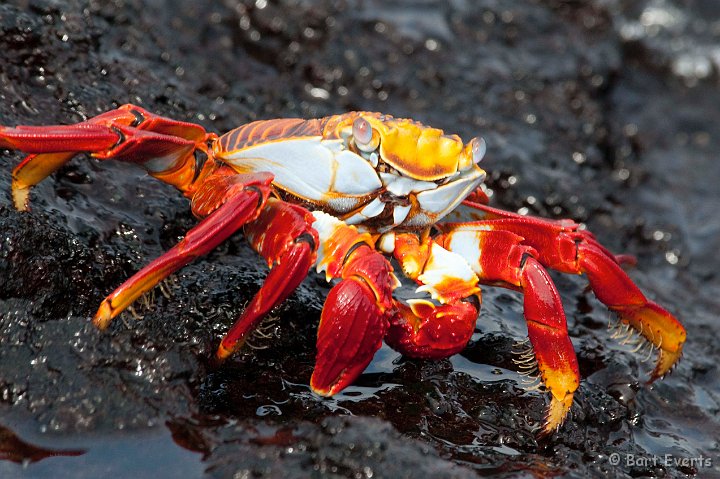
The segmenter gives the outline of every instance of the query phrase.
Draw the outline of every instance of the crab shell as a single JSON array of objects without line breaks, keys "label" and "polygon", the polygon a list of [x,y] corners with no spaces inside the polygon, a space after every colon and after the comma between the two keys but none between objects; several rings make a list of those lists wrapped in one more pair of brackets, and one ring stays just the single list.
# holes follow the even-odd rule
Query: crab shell
[{"label": "crab shell", "polygon": [[[273,183],[282,193],[333,215],[350,224],[358,225],[363,230],[381,233],[391,230],[420,230],[434,223],[451,211],[484,180],[485,172],[476,165],[484,153],[484,142],[475,138],[466,144],[456,135],[444,135],[442,130],[427,127],[418,122],[370,112],[353,112],[346,114],[311,120],[292,119],[257,121],[236,129],[221,137],[214,147],[214,156],[240,173],[269,172],[274,175]],[[359,120],[368,122],[372,129],[369,145],[359,143],[353,134],[353,124]]]}]

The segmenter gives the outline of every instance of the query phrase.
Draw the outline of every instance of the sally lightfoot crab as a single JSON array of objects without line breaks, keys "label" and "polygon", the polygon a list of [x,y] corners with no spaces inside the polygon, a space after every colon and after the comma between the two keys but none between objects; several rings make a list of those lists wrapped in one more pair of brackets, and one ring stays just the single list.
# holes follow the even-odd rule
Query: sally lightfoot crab
[{"label": "sally lightfoot crab", "polygon": [[[177,245],[132,276],[101,303],[93,321],[102,330],[118,314],[169,275],[196,258],[207,253],[241,228],[252,247],[266,260],[270,270],[263,285],[222,340],[216,354],[222,360],[238,350],[266,314],[294,290],[313,266],[334,284],[326,300],[318,329],[316,366],[311,378],[311,388],[320,395],[331,396],[351,384],[370,362],[383,340],[404,355],[423,358],[445,358],[461,351],[472,337],[481,302],[480,283],[522,291],[531,350],[523,358],[551,394],[543,434],[557,430],[567,415],[579,382],[578,363],[568,335],[563,305],[546,269],[587,276],[595,295],[628,326],[658,350],[658,360],[649,380],[664,376],[680,358],[686,334],[682,325],[666,310],[646,298],[620,267],[629,257],[612,255],[589,233],[570,220],[553,221],[514,214],[489,207],[478,189],[486,174],[478,165],[486,150],[481,138],[464,144],[460,138],[412,121],[375,113],[355,112],[318,119],[283,119],[252,122],[219,137],[197,125],[160,117],[134,105],[126,105],[72,126],[0,127],[0,147],[20,150],[29,154],[12,172],[12,196],[17,210],[28,210],[29,189],[82,151],[100,160],[111,159],[138,164],[151,175],[178,188],[190,201],[193,214],[202,219]],[[417,298],[404,301],[392,295],[399,283],[388,258],[396,259],[404,275],[417,283]],[[444,217],[461,205],[473,211],[473,222],[450,222]]]}]

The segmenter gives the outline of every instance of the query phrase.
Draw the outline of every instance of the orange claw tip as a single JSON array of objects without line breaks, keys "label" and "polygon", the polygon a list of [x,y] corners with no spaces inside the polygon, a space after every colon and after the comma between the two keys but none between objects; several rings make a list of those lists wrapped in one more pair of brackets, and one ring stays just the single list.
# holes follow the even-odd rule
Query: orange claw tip
[{"label": "orange claw tip", "polygon": [[29,195],[30,189],[27,187],[20,187],[14,184],[12,190],[12,195],[13,201],[15,208],[19,211],[29,211]]},{"label": "orange claw tip", "polygon": [[553,395],[551,395],[551,401],[548,407],[546,418],[543,427],[539,433],[539,437],[546,437],[557,431],[562,425],[567,417],[573,402],[573,394],[568,392],[562,400],[557,398]]},{"label": "orange claw tip", "polygon": [[215,357],[218,362],[222,362],[232,355],[243,343],[237,344],[236,343],[236,347],[232,348],[228,348],[221,342],[217,349]]},{"label": "orange claw tip", "polygon": [[340,381],[336,381],[328,385],[321,385],[315,374],[313,374],[310,383],[311,389],[317,394],[324,397],[330,397],[334,395],[344,389],[347,385]]},{"label": "orange claw tip", "polygon": [[648,301],[647,303],[638,307],[628,308],[618,312],[622,322],[629,325],[647,340],[658,350],[659,354],[656,365],[650,376],[648,384],[669,373],[681,357],[683,346],[687,336],[686,330],[673,315],[654,302]]},{"label": "orange claw tip", "polygon": [[113,317],[113,308],[108,300],[104,300],[101,304],[98,310],[93,319],[93,323],[98,329],[102,330],[106,329],[109,325]]},{"label": "orange claw tip", "polygon": [[10,140],[6,132],[12,128],[4,126],[0,126],[0,148],[13,149],[17,148]]},{"label": "orange claw tip", "polygon": [[670,372],[682,356],[682,345],[678,350],[671,352],[661,349],[660,350],[657,362],[655,367],[651,374],[650,378],[646,383],[651,384],[656,380],[663,377]]}]

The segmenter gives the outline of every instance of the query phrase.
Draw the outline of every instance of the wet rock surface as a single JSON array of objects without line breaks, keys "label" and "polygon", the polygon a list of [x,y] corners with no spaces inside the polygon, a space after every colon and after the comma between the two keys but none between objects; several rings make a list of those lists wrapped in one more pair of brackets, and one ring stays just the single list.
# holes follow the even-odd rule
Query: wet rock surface
[{"label": "wet rock surface", "polygon": [[712,2],[426,2],[212,2],[11,0],[0,5],[0,125],[73,123],[128,102],[220,132],[255,119],[295,116],[313,117],[360,109],[413,118],[468,138],[482,134],[490,148],[484,164],[494,205],[511,210],[584,221],[610,249],[638,256],[638,267],[629,273],[648,295],[679,315],[689,332],[683,359],[672,375],[649,387],[643,384],[651,365],[609,336],[609,312],[586,290],[583,278],[554,275],[562,296],[583,379],[569,421],[552,437],[538,442],[532,430],[543,418],[545,396],[525,389],[512,359],[513,343],[526,335],[520,296],[488,287],[474,340],[462,354],[441,362],[408,361],[384,346],[358,383],[332,399],[314,397],[307,386],[314,361],[314,335],[327,286],[312,274],[263,328],[268,335],[218,369],[209,363],[218,340],[260,284],[266,269],[238,234],[212,254],[188,266],[144,305],[116,320],[106,334],[96,331],[89,321],[102,298],[143,265],[174,244],[195,222],[179,193],[129,166],[78,158],[33,190],[30,213],[15,212],[10,197],[10,171],[21,155],[3,150],[0,161],[0,344],[0,476],[4,477],[128,477],[139,473],[165,477],[470,477],[481,474],[502,477],[675,477],[720,475],[720,381],[716,335],[720,293],[718,277],[720,147],[718,65],[720,13]]}]

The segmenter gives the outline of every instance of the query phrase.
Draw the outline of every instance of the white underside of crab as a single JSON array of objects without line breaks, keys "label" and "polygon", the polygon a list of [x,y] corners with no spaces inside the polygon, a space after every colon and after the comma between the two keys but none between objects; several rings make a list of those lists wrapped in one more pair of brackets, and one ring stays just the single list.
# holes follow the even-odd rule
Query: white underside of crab
[{"label": "white underside of crab", "polygon": [[[462,200],[482,182],[484,174],[480,169],[457,173],[444,184],[414,179],[400,174],[376,171],[378,157],[376,153],[364,153],[360,155],[347,149],[343,140],[325,140],[317,136],[265,143],[226,153],[222,160],[244,172],[270,172],[275,176],[274,183],[277,187],[294,195],[316,204],[323,209],[345,217],[345,223],[360,226],[384,213],[393,220],[377,228],[379,232],[385,232],[399,226],[420,229],[432,224],[456,207]],[[417,207],[413,212],[410,196],[415,196]]]},{"label": "white underside of crab", "polygon": [[270,142],[227,153],[222,159],[243,171],[270,172],[275,176],[274,183],[281,189],[314,203],[326,204],[339,213],[345,213],[350,211],[369,195],[381,189],[382,183],[372,165],[362,157],[346,149],[342,140],[323,140],[318,136]]},{"label": "white underside of crab", "polygon": [[[330,256],[326,246],[329,238],[336,234],[338,228],[342,226],[342,222],[333,216],[320,211],[311,212],[315,218],[312,226],[318,234],[319,243],[317,251],[317,257],[315,265],[317,273],[327,272],[327,267]],[[332,279],[328,276],[328,280]]]}]

